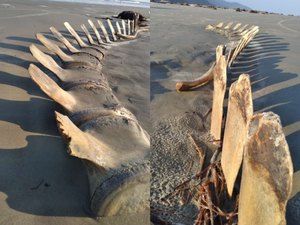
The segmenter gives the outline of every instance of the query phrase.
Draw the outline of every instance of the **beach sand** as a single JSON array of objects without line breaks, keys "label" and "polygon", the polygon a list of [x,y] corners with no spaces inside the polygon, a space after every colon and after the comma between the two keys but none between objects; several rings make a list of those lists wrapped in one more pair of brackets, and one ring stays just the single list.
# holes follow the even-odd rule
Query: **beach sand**
[{"label": "beach sand", "polygon": [[[153,160],[152,165],[153,184],[152,189],[152,207],[158,211],[162,209],[173,218],[173,222],[180,222],[184,224],[192,224],[191,219],[197,211],[193,204],[187,206],[182,204],[180,208],[173,206],[181,203],[163,203],[158,199],[174,191],[175,187],[193,175],[197,170],[195,163],[199,160],[188,136],[192,135],[196,142],[202,146],[209,146],[209,142],[206,142],[210,121],[210,115],[203,120],[203,116],[211,108],[212,100],[212,82],[191,92],[179,93],[175,91],[175,83],[180,80],[190,80],[198,77],[209,69],[215,58],[215,48],[220,44],[225,44],[229,42],[226,38],[204,29],[209,24],[216,24],[220,22],[233,22],[260,26],[260,32],[247,48],[240,55],[228,73],[228,86],[242,73],[248,73],[251,78],[255,112],[266,111],[272,111],[279,115],[283,126],[290,149],[295,171],[300,170],[300,156],[299,152],[300,144],[300,69],[298,59],[300,52],[299,40],[300,36],[300,18],[291,16],[254,14],[246,12],[237,12],[232,9],[220,9],[216,10],[194,6],[186,6],[152,3],[151,8],[151,99],[150,108],[153,127],[151,139]],[[294,206],[300,202],[298,195],[297,203],[287,209],[288,224],[296,224],[295,216],[300,216]],[[192,161],[194,165],[187,165]],[[168,212],[167,208],[174,209]]]},{"label": "beach sand", "polygon": [[[149,9],[98,5],[62,3],[43,1],[16,1],[0,1],[0,154],[0,224],[6,225],[13,224],[66,224],[70,225],[95,224],[149,224],[149,213],[102,219],[100,223],[90,217],[89,206],[89,194],[87,176],[81,160],[70,156],[66,152],[67,148],[57,129],[54,114],[54,110],[64,112],[58,105],[47,97],[29,77],[27,69],[30,63],[34,63],[46,71],[30,54],[28,46],[33,43],[45,52],[50,53],[35,38],[35,33],[40,32],[50,37],[49,27],[54,26],[61,31],[67,32],[62,23],[68,20],[79,32],[81,23],[87,24],[87,20],[115,15],[124,10],[135,10],[149,16]],[[128,44],[110,49],[104,62],[103,72],[107,77],[118,99],[130,110],[136,115],[141,124],[146,130],[150,131],[149,105],[149,34],[144,34],[141,38]]]}]

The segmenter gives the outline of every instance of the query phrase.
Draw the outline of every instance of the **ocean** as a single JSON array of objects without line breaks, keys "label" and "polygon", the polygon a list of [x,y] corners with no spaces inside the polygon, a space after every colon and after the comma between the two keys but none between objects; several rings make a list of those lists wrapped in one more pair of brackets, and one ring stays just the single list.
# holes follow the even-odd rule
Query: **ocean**
[{"label": "ocean", "polygon": [[48,0],[51,1],[68,2],[78,3],[95,4],[116,5],[126,6],[141,7],[146,8],[150,8],[150,0]]}]

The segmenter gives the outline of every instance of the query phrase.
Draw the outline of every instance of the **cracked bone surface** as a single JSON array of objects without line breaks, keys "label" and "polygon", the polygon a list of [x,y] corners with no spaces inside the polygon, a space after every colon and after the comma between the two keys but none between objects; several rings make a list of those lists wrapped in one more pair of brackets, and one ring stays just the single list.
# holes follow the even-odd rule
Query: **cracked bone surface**
[{"label": "cracked bone surface", "polygon": [[218,46],[216,52],[216,65],[214,69],[214,83],[213,102],[211,118],[211,134],[214,138],[214,140],[220,140],[221,138],[221,133],[223,113],[223,103],[226,89],[227,75],[227,68],[225,56],[223,54],[224,50],[224,46]]},{"label": "cracked bone surface", "polygon": [[235,181],[242,163],[244,145],[246,141],[249,121],[251,120],[253,113],[253,105],[252,100],[251,87],[249,75],[244,74],[239,76],[238,80],[231,85],[229,92],[228,106],[226,122],[224,136],[223,141],[221,163],[222,169],[226,180],[227,188],[230,197],[232,195],[233,189]]},{"label": "cracked bone surface", "polygon": [[[142,128],[134,115],[122,105],[112,91],[106,78],[100,70],[84,67],[85,63],[80,61],[80,56],[77,57],[76,64],[83,66],[81,69],[57,64],[52,57],[44,53],[34,45],[30,45],[30,50],[33,56],[44,66],[54,73],[61,81],[59,85],[36,66],[31,64],[28,70],[33,81],[52,99],[64,107],[67,115],[56,112],[55,114],[59,130],[68,143],[68,154],[82,159],[86,167],[90,186],[90,208],[96,217],[101,217],[149,211],[150,179],[150,169],[149,162],[150,140],[148,133]],[[71,48],[75,53],[68,55],[63,55],[55,45],[43,36],[37,35],[39,40],[48,48],[65,59],[72,61],[81,49]],[[69,45],[67,41],[54,27],[54,31],[64,44]],[[67,25],[71,32],[76,36],[71,26]],[[91,55],[99,53],[92,50]]]},{"label": "cracked bone surface", "polygon": [[293,167],[289,150],[282,128],[279,116],[271,112],[266,112],[254,115],[249,125],[248,135],[244,151],[244,157],[241,186],[240,190],[238,224],[241,225],[255,224],[260,225],[281,225],[286,224],[285,218],[286,206],[288,198],[291,192],[292,186]]}]

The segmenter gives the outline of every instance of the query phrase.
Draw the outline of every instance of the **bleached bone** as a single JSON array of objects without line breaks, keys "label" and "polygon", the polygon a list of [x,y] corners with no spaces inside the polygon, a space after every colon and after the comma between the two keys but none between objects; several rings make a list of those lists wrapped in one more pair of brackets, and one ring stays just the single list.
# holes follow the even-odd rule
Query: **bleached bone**
[{"label": "bleached bone", "polygon": [[223,67],[221,65],[217,65],[218,63],[220,64],[221,62],[222,61],[218,61],[219,49],[220,48],[216,48],[216,63],[215,61],[207,72],[197,79],[190,81],[181,81],[176,83],[176,90],[179,91],[186,91],[194,89],[199,87],[205,84],[214,79],[214,75],[218,70],[217,68]]},{"label": "bleached bone", "polygon": [[121,33],[121,29],[118,21],[116,21],[117,33]]},{"label": "bleached bone", "polygon": [[251,90],[251,86],[250,82],[249,75],[243,74],[239,76],[237,81],[232,84],[229,91],[228,106],[222,150],[221,164],[222,168],[226,181],[228,194],[232,196],[234,185],[240,168],[242,163],[244,148],[245,143],[247,139],[248,126],[253,114],[253,107]]},{"label": "bleached bone", "polygon": [[117,32],[116,34],[119,38],[127,40],[131,40],[136,39],[139,33],[142,32],[147,32],[150,30],[146,28],[142,28],[142,29],[137,30],[134,35],[124,35],[120,33]]},{"label": "bleached bone", "polygon": [[218,28],[221,28],[224,24],[225,23],[221,22],[214,27]]},{"label": "bleached bone", "polygon": [[[68,143],[69,154],[84,160],[87,169],[90,186],[91,203],[91,208],[97,217],[110,216],[122,214],[135,213],[141,211],[149,210],[149,205],[150,179],[148,158],[149,152],[149,135],[141,128],[136,119],[128,110],[116,104],[113,108],[101,106],[106,102],[102,95],[111,95],[113,92],[106,92],[110,89],[105,88],[99,83],[84,83],[80,85],[87,86],[87,89],[74,87],[64,92],[60,87],[45,74],[35,66],[31,64],[29,68],[30,75],[33,79],[47,95],[65,107],[65,108],[70,108],[69,113],[73,118],[74,123],[66,116],[56,112],[56,117],[60,131],[66,139]],[[69,99],[75,100],[75,104],[66,107],[65,102],[70,105]],[[90,98],[83,98],[86,92],[89,92]],[[97,93],[88,91],[94,86]]]},{"label": "bleached bone", "polygon": [[221,133],[223,114],[223,103],[226,89],[227,75],[226,70],[227,72],[227,65],[225,57],[223,54],[224,50],[224,46],[218,46],[216,50],[216,65],[214,69],[214,73],[213,76],[214,84],[213,101],[211,119],[211,134],[214,138],[214,140],[221,140]]},{"label": "bleached bone", "polygon": [[232,27],[233,23],[234,22],[229,22],[224,28],[224,30],[228,30]]},{"label": "bleached bone", "polygon": [[243,225],[253,224],[262,225],[281,225],[286,224],[285,218],[286,216],[286,206],[288,198],[291,192],[292,185],[293,167],[289,149],[282,128],[279,116],[271,112],[254,114],[249,126],[248,136],[244,151],[242,178],[239,199],[238,225]]},{"label": "bleached bone", "polygon": [[126,21],[122,20],[123,34],[126,36],[127,35],[126,32],[125,22]]},{"label": "bleached bone", "polygon": [[44,53],[40,50],[33,44],[31,45],[30,46],[30,50],[33,56],[45,67],[57,75],[58,78],[62,81],[67,83],[67,82],[71,81],[75,82],[77,80],[87,79],[92,80],[99,80],[100,78],[104,80],[106,79],[103,74],[98,71],[94,70],[82,71],[83,70],[73,69],[64,69],[57,64],[50,56]]},{"label": "bleached bone", "polygon": [[86,67],[92,68],[99,71],[103,68],[99,60],[95,57],[90,54],[85,53],[81,52],[72,53],[72,55],[68,55],[62,51],[59,47],[40,33],[36,33],[36,38],[46,47],[51,51],[55,53],[61,60],[62,61],[65,68],[79,68],[83,66],[88,66]]},{"label": "bleached bone", "polygon": [[105,38],[107,43],[110,43],[111,41],[109,38],[107,31],[101,20],[97,20],[98,23],[100,28],[101,29],[103,34]]},{"label": "bleached bone", "polygon": [[66,27],[69,32],[75,39],[81,48],[85,47],[89,47],[88,46],[80,37],[74,29],[68,22],[64,22],[65,27]]},{"label": "bleached bone", "polygon": [[88,20],[88,22],[92,28],[95,34],[99,44],[103,44],[104,43],[96,27],[92,21],[90,20]]},{"label": "bleached bone", "polygon": [[229,68],[231,66],[233,62],[240,53],[248,44],[255,36],[259,31],[259,27],[257,26],[255,26],[244,35],[241,39],[239,43],[235,49],[235,50],[232,55],[233,56],[229,59],[228,64]]},{"label": "bleached bone", "polygon": [[93,39],[91,35],[88,30],[84,24],[82,24],[81,27],[85,34],[88,40],[91,45],[96,45],[96,44]]},{"label": "bleached bone", "polygon": [[100,61],[103,59],[104,55],[104,49],[101,49],[101,50],[90,47],[91,46],[80,48],[80,50],[79,50],[72,45],[58,30],[53,27],[50,27],[51,32],[53,33],[56,38],[60,41],[73,53],[82,52],[93,55],[94,56]]},{"label": "bleached bone", "polygon": [[242,24],[241,23],[237,23],[233,28],[232,30],[234,31],[238,29]]},{"label": "bleached bone", "polygon": [[130,26],[131,22],[130,20],[127,20],[127,22],[128,32],[127,30],[128,35],[131,35],[131,24]]},{"label": "bleached bone", "polygon": [[107,18],[107,22],[111,32],[113,39],[113,41],[117,41],[117,39],[115,35],[115,31],[113,26],[109,18],[108,20]]},{"label": "bleached bone", "polygon": [[57,39],[66,46],[69,51],[73,53],[79,52],[79,50],[72,45],[58,30],[54,27],[50,27],[50,30]]}]

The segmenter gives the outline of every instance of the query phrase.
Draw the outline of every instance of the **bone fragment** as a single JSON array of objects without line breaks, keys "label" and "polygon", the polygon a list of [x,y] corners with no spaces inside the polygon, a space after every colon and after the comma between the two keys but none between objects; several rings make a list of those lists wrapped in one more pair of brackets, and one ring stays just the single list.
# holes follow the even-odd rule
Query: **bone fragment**
[{"label": "bone fragment", "polygon": [[279,116],[271,112],[255,114],[250,122],[247,141],[245,146],[241,186],[240,189],[238,223],[238,225],[248,225],[252,224],[261,225],[285,225],[286,209],[287,200],[291,192],[292,185],[293,167],[289,149],[282,128]]},{"label": "bone fragment", "polygon": [[81,27],[85,34],[88,40],[91,45],[95,45],[95,43],[91,35],[88,30],[84,24],[82,24]]},{"label": "bone fragment", "polygon": [[251,90],[251,86],[249,76],[250,75],[242,74],[237,81],[232,84],[229,91],[228,108],[224,134],[222,151],[221,164],[226,181],[229,196],[232,196],[232,194],[236,178],[242,163],[244,146],[247,139],[248,126],[253,114],[253,107]]},{"label": "bone fragment", "polygon": [[54,34],[57,39],[67,47],[70,52],[75,53],[80,51],[74,47],[55,27],[50,27],[51,32]]},{"label": "bone fragment", "polygon": [[101,20],[97,20],[98,24],[99,24],[100,28],[101,29],[103,34],[105,38],[107,43],[110,43],[111,41],[109,38],[107,31]]},{"label": "bone fragment", "polygon": [[108,20],[107,18],[107,22],[111,32],[113,39],[113,41],[117,41],[117,39],[115,35],[115,31],[113,26],[109,18]]},{"label": "bone fragment", "polygon": [[70,33],[75,39],[81,48],[82,47],[87,47],[89,46],[85,43],[83,41],[71,25],[67,22],[64,23],[64,24],[67,29]]},{"label": "bone fragment", "polygon": [[211,134],[214,138],[214,140],[221,140],[221,130],[223,114],[223,103],[226,89],[227,75],[226,71],[227,69],[226,59],[224,55],[223,54],[224,46],[218,46],[216,50],[217,59],[216,60],[216,65],[214,69],[214,76],[213,74],[214,83],[213,102],[211,118]]},{"label": "bone fragment", "polygon": [[96,27],[92,21],[90,20],[88,20],[88,22],[92,28],[95,34],[99,44],[103,44],[104,43]]}]

